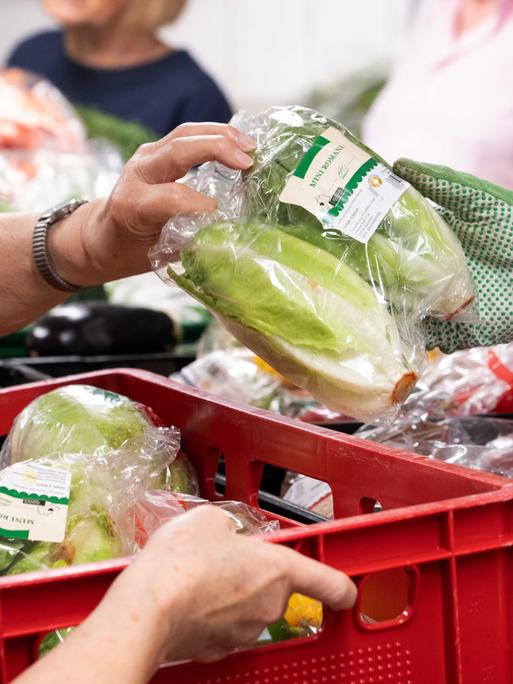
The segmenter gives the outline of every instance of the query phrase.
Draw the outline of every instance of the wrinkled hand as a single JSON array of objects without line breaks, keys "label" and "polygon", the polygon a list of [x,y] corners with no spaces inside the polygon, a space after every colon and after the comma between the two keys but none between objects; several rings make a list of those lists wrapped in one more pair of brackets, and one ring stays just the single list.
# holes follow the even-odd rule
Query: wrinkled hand
[{"label": "wrinkled hand", "polygon": [[158,661],[189,659],[205,662],[221,659],[235,648],[254,644],[265,627],[283,615],[290,594],[296,591],[318,599],[335,610],[350,608],[356,599],[356,588],[345,575],[280,545],[268,543],[257,537],[248,537],[236,534],[233,522],[219,510],[209,506],[202,506],[162,527],[150,540],[143,551],[114,584],[104,602],[113,604],[111,610],[133,610],[154,616],[155,633],[153,637],[159,645]]},{"label": "wrinkled hand", "polygon": [[435,202],[441,214],[461,242],[477,292],[477,323],[457,322],[453,323],[430,319],[426,321],[425,328],[428,348],[438,347],[446,353],[477,346],[488,346],[513,341],[513,192],[466,174],[457,172],[445,167],[423,164],[401,158],[394,166],[394,171],[410,183],[426,197]]},{"label": "wrinkled hand", "polygon": [[148,271],[150,266],[147,254],[150,246],[155,243],[162,228],[167,220],[179,213],[189,214],[210,212],[216,209],[216,202],[211,198],[199,193],[176,181],[183,177],[191,168],[205,162],[215,160],[233,169],[246,169],[253,163],[248,153],[256,147],[253,141],[229,125],[210,123],[196,124],[183,124],[159,141],[142,145],[123,170],[121,177],[108,200],[98,200],[83,207],[82,244],[88,259],[96,272],[94,280],[100,282]]}]

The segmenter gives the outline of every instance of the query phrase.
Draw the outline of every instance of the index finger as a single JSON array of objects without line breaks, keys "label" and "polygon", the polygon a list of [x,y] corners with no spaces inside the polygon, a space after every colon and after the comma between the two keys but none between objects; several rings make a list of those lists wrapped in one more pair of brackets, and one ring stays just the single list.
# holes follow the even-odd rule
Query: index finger
[{"label": "index finger", "polygon": [[224,124],[212,122],[204,122],[200,123],[185,123],[180,125],[165,136],[152,144],[157,148],[163,147],[176,138],[203,136],[226,136],[234,140],[245,152],[253,150],[256,146],[255,141],[241,132],[237,129],[229,124]]},{"label": "index finger", "polygon": [[292,586],[292,590],[318,600],[334,610],[342,610],[351,608],[355,603],[357,595],[357,588],[350,578],[345,574],[330,567],[285,547],[275,547],[281,550],[286,559],[289,580]]},{"label": "index finger", "polygon": [[148,154],[142,155],[137,159],[133,167],[143,181],[149,184],[165,183],[174,181],[182,177],[193,167],[208,161],[216,161],[233,169],[247,169],[254,162],[230,137],[214,135],[178,137],[159,148],[149,150]]}]

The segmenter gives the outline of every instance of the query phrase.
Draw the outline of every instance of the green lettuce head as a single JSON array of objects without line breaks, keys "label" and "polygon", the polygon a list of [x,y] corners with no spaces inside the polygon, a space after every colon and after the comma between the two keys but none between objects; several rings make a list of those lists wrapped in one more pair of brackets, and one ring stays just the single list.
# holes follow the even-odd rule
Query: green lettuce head
[{"label": "green lettuce head", "polygon": [[[76,384],[62,387],[42,395],[29,404],[17,417],[2,450],[0,460],[4,465],[32,459],[38,459],[62,454],[108,456],[120,450],[122,446],[132,444],[137,454],[138,443],[149,429],[154,428],[155,419],[147,408],[122,395],[87,385]],[[197,494],[198,488],[195,473],[185,455],[181,454],[159,474],[152,486],[172,489],[179,486],[184,493]],[[127,446],[122,452],[125,456],[130,453],[131,446]]]}]

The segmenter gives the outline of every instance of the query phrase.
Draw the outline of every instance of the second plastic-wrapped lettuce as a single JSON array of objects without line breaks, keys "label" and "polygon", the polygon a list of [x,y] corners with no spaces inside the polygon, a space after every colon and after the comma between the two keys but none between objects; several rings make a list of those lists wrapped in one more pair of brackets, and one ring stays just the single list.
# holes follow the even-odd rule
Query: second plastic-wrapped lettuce
[{"label": "second plastic-wrapped lettuce", "polygon": [[[150,409],[120,394],[91,386],[77,384],[58,388],[36,398],[17,416],[7,439],[0,451],[0,462],[2,466],[30,459],[50,457],[59,454],[107,455],[115,452],[127,442],[142,437],[149,428],[162,426],[159,419]],[[171,464],[160,472],[156,485],[189,494],[198,494],[198,486],[195,473],[187,457],[180,451]]]}]

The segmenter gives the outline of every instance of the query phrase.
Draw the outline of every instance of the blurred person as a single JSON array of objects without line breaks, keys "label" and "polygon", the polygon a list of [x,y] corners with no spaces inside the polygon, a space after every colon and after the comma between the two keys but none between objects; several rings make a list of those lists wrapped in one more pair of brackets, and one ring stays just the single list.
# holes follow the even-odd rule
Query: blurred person
[{"label": "blurred person", "polygon": [[8,65],[25,69],[42,75],[55,84],[73,103],[88,106],[125,120],[135,121],[159,136],[164,135],[180,124],[189,121],[204,121],[227,122],[231,116],[231,108],[219,87],[186,50],[170,48],[157,37],[159,27],[177,20],[188,0],[80,0],[42,0],[43,7],[62,29],[39,33],[24,40],[16,47],[8,59]]},{"label": "blurred person", "polygon": [[453,167],[509,188],[513,188],[513,90],[510,82],[513,72],[513,0],[422,0],[414,17],[402,57],[393,71],[390,79],[370,110],[363,124],[363,137],[366,143],[378,151],[390,162],[402,157],[424,160]]}]

